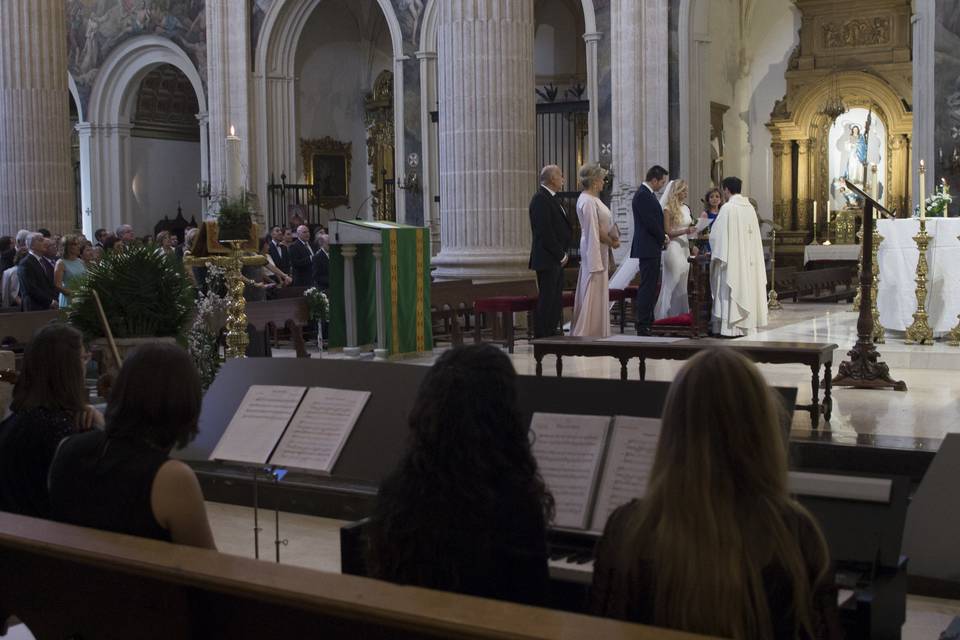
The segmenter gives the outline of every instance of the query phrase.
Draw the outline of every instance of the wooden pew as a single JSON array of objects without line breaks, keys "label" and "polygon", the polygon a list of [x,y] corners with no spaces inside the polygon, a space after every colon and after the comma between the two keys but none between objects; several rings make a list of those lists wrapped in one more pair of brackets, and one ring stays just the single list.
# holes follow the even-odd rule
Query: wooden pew
[{"label": "wooden pew", "polygon": [[270,328],[285,327],[289,332],[298,358],[308,358],[302,327],[310,324],[310,319],[306,299],[301,295],[297,297],[280,298],[272,300],[250,302],[246,302],[246,310],[248,325],[259,331],[266,331]]},{"label": "wooden pew", "polygon": [[801,301],[828,302],[837,302],[841,300],[852,302],[856,294],[856,288],[853,283],[857,273],[855,267],[836,267],[795,272],[795,287],[797,292],[794,299]]},{"label": "wooden pew", "polygon": [[0,621],[14,614],[39,638],[151,639],[156,638],[322,638],[329,640],[433,638],[514,639],[581,638],[692,640],[698,636],[616,621],[386,583],[363,578],[321,572],[9,514],[0,515]]},{"label": "wooden pew", "polygon": [[536,281],[532,279],[525,280],[475,284],[477,295],[474,301],[475,322],[474,327],[475,343],[482,342],[482,322],[486,314],[495,314],[499,317],[503,327],[504,337],[502,341],[507,347],[509,353],[513,353],[515,340],[513,313],[526,313],[528,318],[528,337],[532,337],[533,317],[539,292]]},{"label": "wooden pew", "polygon": [[58,310],[47,310],[43,311],[17,312],[0,314],[0,341],[6,341],[12,339],[12,343],[8,348],[21,351],[24,346],[31,341],[36,331],[53,321],[60,319],[62,313]]},{"label": "wooden pew", "polygon": [[469,327],[469,318],[473,313],[473,305],[476,295],[475,286],[471,280],[453,280],[449,281],[431,283],[430,291],[432,311],[432,317],[434,324],[434,342],[441,335],[449,334],[452,344],[458,346],[463,344],[463,330],[459,320],[463,318],[465,327]]}]

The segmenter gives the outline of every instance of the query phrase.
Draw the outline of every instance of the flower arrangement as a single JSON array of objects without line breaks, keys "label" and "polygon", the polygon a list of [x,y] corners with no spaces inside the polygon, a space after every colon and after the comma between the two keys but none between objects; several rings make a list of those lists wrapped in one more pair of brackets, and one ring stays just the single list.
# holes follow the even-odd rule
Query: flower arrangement
[{"label": "flower arrangement", "polygon": [[209,262],[205,265],[207,270],[205,291],[199,295],[196,305],[196,313],[187,334],[187,342],[188,350],[199,372],[203,390],[207,389],[213,381],[221,365],[218,338],[224,321],[227,303],[226,294],[226,275],[224,269]]},{"label": "flower arrangement", "polygon": [[311,287],[305,291],[303,295],[306,299],[309,313],[311,321],[321,321],[325,322],[329,320],[329,313],[330,309],[329,300],[326,294],[315,287]]},{"label": "flower arrangement", "polygon": [[[947,217],[949,205],[953,202],[953,197],[949,194],[949,190],[947,186],[941,184],[926,200],[926,216],[931,217],[935,217],[940,216]],[[920,213],[919,205],[916,205],[914,213],[914,217],[919,217]]]}]

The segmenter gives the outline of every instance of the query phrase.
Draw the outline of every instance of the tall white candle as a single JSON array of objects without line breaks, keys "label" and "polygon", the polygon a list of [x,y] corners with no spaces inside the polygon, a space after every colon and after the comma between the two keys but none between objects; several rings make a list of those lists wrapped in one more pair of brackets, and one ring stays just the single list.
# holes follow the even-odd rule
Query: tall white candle
[{"label": "tall white candle", "polygon": [[[945,195],[949,193],[949,186],[947,182],[946,178],[941,178],[942,190],[943,194]],[[945,204],[942,213],[942,217],[948,217],[948,205]]]},{"label": "tall white candle", "polygon": [[815,199],[813,202],[813,224],[815,229],[816,229],[817,221],[817,202]]},{"label": "tall white candle", "polygon": [[226,138],[226,155],[227,163],[226,186],[227,197],[236,198],[242,196],[244,187],[243,183],[241,159],[240,140],[236,135],[234,126],[230,126],[230,133]]},{"label": "tall white candle", "polygon": [[919,165],[919,176],[920,216],[921,220],[925,220],[926,216],[925,193],[925,162],[921,158]]}]

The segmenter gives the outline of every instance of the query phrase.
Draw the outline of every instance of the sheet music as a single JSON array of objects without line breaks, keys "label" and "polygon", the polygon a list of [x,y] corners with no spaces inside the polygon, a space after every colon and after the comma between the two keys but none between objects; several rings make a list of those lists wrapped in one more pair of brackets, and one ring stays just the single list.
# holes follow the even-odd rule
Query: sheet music
[{"label": "sheet music", "polygon": [[209,459],[213,459],[262,464],[266,462],[298,406],[306,388],[298,386],[251,385]]},{"label": "sheet music", "polygon": [[555,501],[555,525],[561,527],[586,529],[589,510],[611,420],[609,416],[596,416],[534,413],[531,423],[531,429],[535,435],[533,450],[541,474]]},{"label": "sheet music", "polygon": [[591,530],[602,532],[609,516],[616,508],[636,498],[641,498],[645,494],[655,455],[660,432],[661,421],[656,418],[617,416],[616,415],[592,518]]},{"label": "sheet music", "polygon": [[369,391],[360,391],[318,387],[309,389],[269,462],[274,465],[311,470],[329,474],[371,394]]}]

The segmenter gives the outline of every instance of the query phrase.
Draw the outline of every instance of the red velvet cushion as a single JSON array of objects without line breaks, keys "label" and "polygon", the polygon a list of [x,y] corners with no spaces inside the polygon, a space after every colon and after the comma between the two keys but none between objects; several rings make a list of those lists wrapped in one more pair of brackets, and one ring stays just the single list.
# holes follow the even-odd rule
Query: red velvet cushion
[{"label": "red velvet cushion", "polygon": [[474,303],[475,311],[480,312],[516,312],[533,310],[536,306],[537,298],[534,296],[501,296],[476,300]]},{"label": "red velvet cushion", "polygon": [[692,326],[692,317],[690,313],[686,313],[678,316],[660,319],[654,322],[654,326]]},{"label": "red velvet cushion", "polygon": [[562,303],[563,307],[573,307],[575,302],[575,291],[570,290],[568,291],[563,291],[562,296]]},{"label": "red velvet cushion", "polygon": [[609,289],[609,300],[612,302],[617,302],[625,299],[625,290],[621,289],[617,289]]}]

